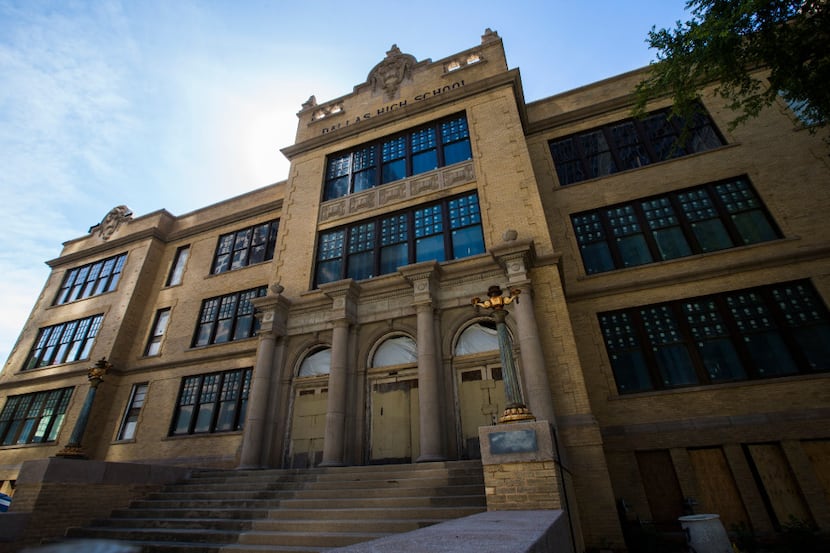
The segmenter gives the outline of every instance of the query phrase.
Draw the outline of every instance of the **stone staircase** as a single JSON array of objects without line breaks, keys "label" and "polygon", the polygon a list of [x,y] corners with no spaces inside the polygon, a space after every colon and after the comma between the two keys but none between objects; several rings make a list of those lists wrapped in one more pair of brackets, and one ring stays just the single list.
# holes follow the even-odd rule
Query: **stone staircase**
[{"label": "stone staircase", "polygon": [[420,464],[277,470],[223,471],[203,471],[195,473],[186,481],[166,486],[164,490],[132,503],[128,509],[114,511],[109,519],[96,521],[89,527],[68,529],[66,538],[105,539],[137,544],[145,553],[246,553],[277,552],[316,553],[397,533],[406,532],[448,520],[486,511],[481,464],[477,460]]}]

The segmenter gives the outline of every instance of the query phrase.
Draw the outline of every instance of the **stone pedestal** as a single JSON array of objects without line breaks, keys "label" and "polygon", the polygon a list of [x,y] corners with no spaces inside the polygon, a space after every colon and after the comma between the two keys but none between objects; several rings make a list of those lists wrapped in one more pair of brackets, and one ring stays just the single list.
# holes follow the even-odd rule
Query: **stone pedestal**
[{"label": "stone pedestal", "polygon": [[508,510],[564,509],[561,479],[556,459],[551,426],[547,421],[529,421],[480,427],[479,432],[488,511]]},{"label": "stone pedestal", "polygon": [[717,514],[700,514],[680,517],[678,519],[685,533],[689,550],[698,553],[733,553],[729,538]]}]

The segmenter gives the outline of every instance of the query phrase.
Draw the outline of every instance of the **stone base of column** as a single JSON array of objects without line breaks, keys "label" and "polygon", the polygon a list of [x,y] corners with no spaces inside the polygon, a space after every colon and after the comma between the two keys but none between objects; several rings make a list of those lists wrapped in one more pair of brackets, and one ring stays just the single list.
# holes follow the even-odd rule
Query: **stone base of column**
[{"label": "stone base of column", "polygon": [[551,425],[546,421],[525,421],[479,428],[486,497],[488,511],[509,510],[565,509],[563,486],[556,458]]}]

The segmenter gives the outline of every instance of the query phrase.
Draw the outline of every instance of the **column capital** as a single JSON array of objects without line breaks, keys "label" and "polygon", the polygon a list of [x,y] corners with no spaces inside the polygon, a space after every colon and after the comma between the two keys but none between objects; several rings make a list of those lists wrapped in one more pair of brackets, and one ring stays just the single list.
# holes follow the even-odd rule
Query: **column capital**
[{"label": "column capital", "polygon": [[279,285],[272,285],[267,295],[263,297],[254,298],[250,301],[256,310],[256,316],[260,322],[260,326],[259,335],[285,336],[286,332],[286,324],[288,312],[291,302],[282,293],[283,288]]},{"label": "column capital", "polygon": [[529,280],[528,272],[532,267],[535,261],[535,248],[532,240],[511,240],[490,249],[490,253],[499,263],[507,273],[508,279],[511,284],[519,284],[520,282]]},{"label": "column capital", "polygon": [[346,319],[350,322],[354,322],[357,318],[357,300],[360,294],[360,286],[352,279],[345,279],[339,281],[323,284],[318,287],[322,293],[332,300],[331,316],[330,320]]},{"label": "column capital", "polygon": [[415,303],[431,303],[437,296],[437,288],[441,278],[442,272],[439,264],[435,261],[428,261],[400,267],[397,271],[413,286],[414,299]]}]

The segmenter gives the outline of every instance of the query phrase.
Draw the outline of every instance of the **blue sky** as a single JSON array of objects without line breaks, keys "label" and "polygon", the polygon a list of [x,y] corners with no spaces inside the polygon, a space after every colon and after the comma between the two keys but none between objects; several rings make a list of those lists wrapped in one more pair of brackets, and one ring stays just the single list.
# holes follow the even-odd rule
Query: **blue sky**
[{"label": "blue sky", "polygon": [[313,93],[320,103],[350,92],[384,56],[392,44],[419,59],[437,60],[478,44],[486,27],[497,31],[504,41],[509,67],[521,69],[526,101],[532,101],[646,65],[656,57],[646,44],[648,30],[688,19],[684,0],[512,0],[390,2],[386,1],[204,0],[0,0],[0,221],[0,361],[6,361],[50,271],[44,262],[59,256],[63,242],[83,235],[116,205],[126,204],[138,216],[163,208],[178,215],[286,178],[289,165],[278,150],[293,143],[299,107]]}]

